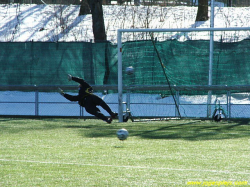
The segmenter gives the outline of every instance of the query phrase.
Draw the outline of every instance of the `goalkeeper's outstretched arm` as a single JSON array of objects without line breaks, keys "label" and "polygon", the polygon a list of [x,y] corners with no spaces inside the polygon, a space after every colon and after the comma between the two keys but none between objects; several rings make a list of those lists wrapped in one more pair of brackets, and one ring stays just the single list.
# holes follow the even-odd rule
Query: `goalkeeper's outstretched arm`
[{"label": "goalkeeper's outstretched arm", "polygon": [[64,97],[70,101],[79,101],[79,96],[78,95],[76,96],[71,95],[64,93],[64,91],[60,88],[58,88],[59,93]]},{"label": "goalkeeper's outstretched arm", "polygon": [[85,88],[91,87],[86,81],[81,78],[72,76],[73,75],[68,75],[68,80],[71,81],[72,80],[80,84]]},{"label": "goalkeeper's outstretched arm", "polygon": [[65,93],[63,96],[70,101],[79,101],[79,96],[75,96],[71,95]]}]

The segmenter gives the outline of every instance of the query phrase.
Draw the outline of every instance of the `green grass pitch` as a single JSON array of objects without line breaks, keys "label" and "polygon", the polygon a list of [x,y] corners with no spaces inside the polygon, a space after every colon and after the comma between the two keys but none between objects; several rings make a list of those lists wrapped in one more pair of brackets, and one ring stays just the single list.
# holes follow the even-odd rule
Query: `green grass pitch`
[{"label": "green grass pitch", "polygon": [[[0,118],[0,187],[6,187],[21,186],[25,187],[42,186],[52,187],[56,186],[61,187],[68,186],[72,187],[83,186],[99,187],[108,186],[120,187],[129,186],[141,187],[156,186],[229,186],[250,186],[250,122],[246,120],[224,121],[219,122],[196,120],[176,120],[120,123],[116,120],[110,125],[100,120],[66,119],[20,119]],[[121,141],[116,138],[116,131],[121,128],[125,128],[130,132],[127,140]]]}]

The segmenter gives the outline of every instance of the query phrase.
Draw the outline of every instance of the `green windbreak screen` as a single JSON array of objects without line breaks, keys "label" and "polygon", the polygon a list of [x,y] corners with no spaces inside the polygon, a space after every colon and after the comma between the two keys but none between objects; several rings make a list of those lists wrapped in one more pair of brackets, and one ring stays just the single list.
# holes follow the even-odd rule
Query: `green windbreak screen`
[{"label": "green windbreak screen", "polygon": [[84,78],[85,80],[94,85],[113,84],[117,84],[117,60],[116,55],[117,51],[117,47],[108,43],[95,44],[91,43],[36,43],[31,42],[27,43],[0,43],[0,49],[1,47],[0,56],[1,78],[1,85],[54,85],[65,84],[63,85],[71,84],[67,79],[67,74],[70,74]]},{"label": "green windbreak screen", "polygon": [[[117,45],[109,43],[89,43],[85,42],[69,43],[56,43],[29,42],[25,43],[0,43],[0,53],[1,85],[62,85],[73,84],[67,81],[67,74],[81,77],[93,85],[117,85],[117,62]],[[163,69],[151,40],[147,41],[136,41],[123,43],[122,57],[123,63],[123,70],[128,66],[133,66],[135,70],[134,75],[126,75],[124,71],[123,84],[144,85],[150,85],[167,84],[163,70],[165,71],[172,85],[208,85],[209,57],[209,41],[201,40],[180,42],[176,40],[170,40],[162,42],[156,42],[156,47],[163,65]],[[214,42],[213,69],[213,75],[212,79],[214,85],[244,85],[249,84],[250,78],[250,40],[245,40],[235,43],[226,43]]]}]

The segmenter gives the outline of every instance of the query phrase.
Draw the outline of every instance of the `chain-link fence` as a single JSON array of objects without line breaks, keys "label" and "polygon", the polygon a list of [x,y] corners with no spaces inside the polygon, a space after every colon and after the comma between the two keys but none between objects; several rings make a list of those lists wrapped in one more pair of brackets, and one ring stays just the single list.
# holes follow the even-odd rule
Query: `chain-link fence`
[{"label": "chain-link fence", "polygon": [[[246,86],[218,86],[174,87],[175,98],[182,118],[207,118],[212,117],[214,112],[220,112],[224,118],[230,119],[235,118],[249,118],[250,114],[250,85]],[[0,116],[7,116],[56,117],[68,117],[93,118],[93,116],[87,113],[84,108],[80,107],[77,102],[70,102],[60,95],[57,91],[57,85],[53,86],[0,86]],[[135,118],[173,118],[180,117],[172,95],[170,94],[163,95],[157,94],[147,94],[133,93],[133,90],[139,90],[152,89],[160,91],[168,91],[168,86],[141,87],[137,87],[125,87],[126,92],[123,93],[124,114],[129,113]],[[110,106],[113,111],[118,111],[118,93],[110,93],[109,90],[117,90],[117,86],[107,86],[94,86],[95,93],[100,97]],[[77,86],[61,86],[66,92],[77,96]],[[191,95],[187,95],[187,90],[195,90],[202,94]],[[204,93],[209,91],[212,90],[210,105],[208,101],[209,95]],[[100,109],[105,115],[109,114],[101,108]]]},{"label": "chain-link fence", "polygon": [[[87,113],[83,108],[79,106],[77,102],[71,102],[66,99],[58,93],[58,86],[0,86],[0,104],[1,106],[0,111],[0,115],[3,116],[50,116],[71,117],[69,116],[78,117],[84,117],[91,118],[91,115]],[[107,94],[107,91],[104,89],[110,88],[107,86],[93,86],[96,91],[96,94],[109,104],[113,111],[117,111],[117,98],[116,94]],[[60,86],[65,92],[74,95],[78,94],[78,86]],[[102,112],[108,115],[108,113],[100,108]],[[114,85],[113,87],[109,87],[114,90]]]}]

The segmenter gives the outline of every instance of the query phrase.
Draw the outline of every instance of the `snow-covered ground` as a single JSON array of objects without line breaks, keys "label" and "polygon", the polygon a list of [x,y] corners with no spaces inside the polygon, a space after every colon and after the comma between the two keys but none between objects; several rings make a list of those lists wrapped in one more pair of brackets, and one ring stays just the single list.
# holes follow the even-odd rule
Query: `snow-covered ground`
[{"label": "snow-covered ground", "polygon": [[[71,102],[67,100],[58,93],[52,93],[40,92],[37,96],[35,92],[7,91],[0,91],[0,115],[28,115],[33,116],[37,115],[42,116],[91,116],[84,109],[82,114],[79,105],[75,102]],[[131,114],[138,117],[142,116],[169,117],[174,117],[178,115],[175,108],[174,102],[172,97],[167,97],[159,100],[159,95],[155,94],[131,94],[130,99],[131,103],[130,108]],[[228,117],[229,113],[232,118],[249,118],[250,114],[250,93],[243,93],[239,94],[232,94],[230,105],[230,109],[228,111],[227,99],[227,95],[212,96],[212,103],[211,112],[215,111],[215,102],[218,106],[219,102]],[[182,117],[199,117],[203,118],[207,117],[207,96],[201,95],[196,96],[180,96],[179,100],[180,104],[179,108],[181,113]],[[99,96],[106,102],[107,102],[113,111],[118,111],[118,94],[110,94],[104,95],[101,93],[95,93]],[[100,109],[105,115],[109,114],[101,108]],[[126,101],[126,93],[123,97],[124,102]],[[124,112],[126,109],[126,105],[124,104]],[[70,93],[74,95],[75,93]]]},{"label": "snow-covered ground", "polygon": [[[0,42],[4,42],[43,41],[50,42],[63,41],[89,41],[93,40],[92,23],[92,16],[90,15],[78,16],[80,8],[78,5],[72,5],[68,6],[64,5],[46,5],[24,4],[2,4],[0,7]],[[197,7],[175,6],[177,7],[141,6],[128,6],[107,5],[103,6],[104,16],[107,38],[111,42],[116,43],[117,37],[117,29],[151,28],[210,28],[210,20],[203,22],[195,22]],[[250,7],[217,7],[215,9],[214,27],[250,27]],[[199,35],[197,39],[209,39],[209,36],[203,36]],[[241,37],[248,37],[249,33],[248,33]]]}]

